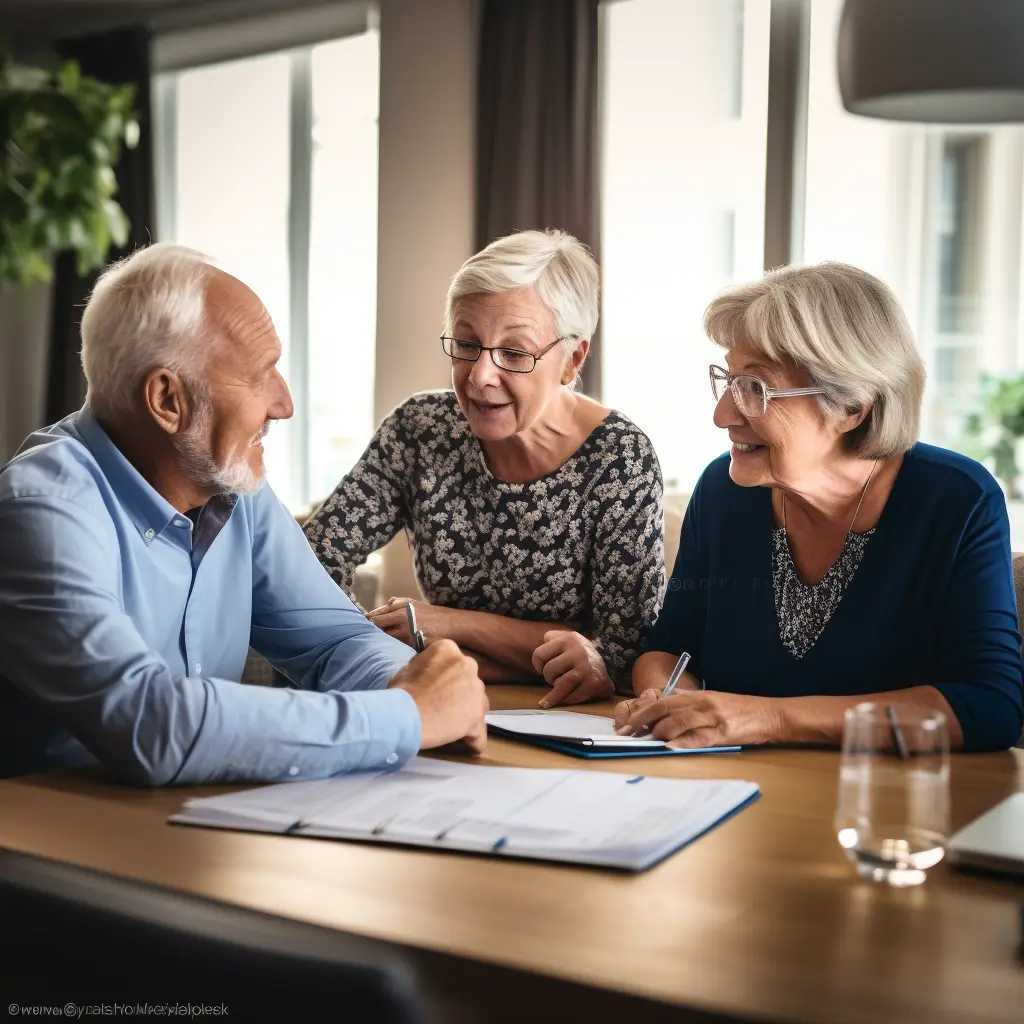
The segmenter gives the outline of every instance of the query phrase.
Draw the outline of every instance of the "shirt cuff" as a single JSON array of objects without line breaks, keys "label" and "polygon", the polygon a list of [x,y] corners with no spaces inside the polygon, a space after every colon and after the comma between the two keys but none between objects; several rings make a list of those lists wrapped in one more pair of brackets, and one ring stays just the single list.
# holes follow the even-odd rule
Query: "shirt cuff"
[{"label": "shirt cuff", "polygon": [[355,741],[360,734],[365,737],[363,758],[356,768],[362,770],[385,768],[399,768],[418,752],[421,741],[421,721],[418,709],[413,698],[405,689],[393,688],[335,695],[337,699],[349,705],[348,719],[351,739]]}]

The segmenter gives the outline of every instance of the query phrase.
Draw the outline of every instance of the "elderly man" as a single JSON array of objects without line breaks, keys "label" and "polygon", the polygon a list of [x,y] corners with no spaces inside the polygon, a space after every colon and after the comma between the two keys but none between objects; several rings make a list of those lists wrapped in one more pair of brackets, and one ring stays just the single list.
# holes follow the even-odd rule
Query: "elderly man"
[{"label": "elderly man", "polygon": [[[263,480],[262,440],[272,422],[292,416],[291,396],[277,368],[281,346],[268,313],[251,290],[190,249],[158,243],[109,268],[96,285],[82,319],[82,357],[89,388],[84,409],[31,436],[0,474],[0,776],[100,761],[120,780],[151,786],[218,781],[311,779],[353,770],[399,766],[418,750],[462,739],[478,751],[485,741],[486,697],[474,663],[448,641],[418,655],[365,620],[322,568],[295,522]],[[284,674],[295,688],[241,686],[239,680],[250,643]]]}]

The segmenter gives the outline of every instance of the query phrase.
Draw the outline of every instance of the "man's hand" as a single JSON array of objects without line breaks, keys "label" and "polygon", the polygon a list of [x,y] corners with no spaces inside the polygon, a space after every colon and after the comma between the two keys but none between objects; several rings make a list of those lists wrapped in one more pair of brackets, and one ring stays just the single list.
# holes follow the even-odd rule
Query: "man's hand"
[{"label": "man's hand", "polygon": [[664,698],[658,689],[644,691],[638,698],[620,703],[616,709],[615,721],[616,729],[621,735],[642,735],[667,742],[671,747],[688,748],[761,744],[785,742],[779,700],[725,692],[700,690],[673,694]]},{"label": "man's hand", "polygon": [[418,600],[402,597],[391,597],[387,603],[367,612],[367,618],[385,632],[410,646],[415,647],[414,639],[409,635],[407,615],[405,609],[405,604],[411,604],[414,609],[418,629],[424,634],[424,640],[428,646],[443,638],[451,638],[451,610],[441,606],[437,606]]},{"label": "man's hand", "polygon": [[389,686],[406,690],[413,698],[420,713],[422,734],[421,749],[429,749],[462,740],[474,754],[485,749],[487,735],[484,717],[489,707],[484,685],[478,675],[476,662],[462,653],[452,640],[438,640],[418,655],[393,677]]},{"label": "man's hand", "polygon": [[581,703],[608,698],[614,694],[614,688],[602,658],[592,643],[578,632],[556,630],[544,633],[544,643],[534,651],[532,658],[534,668],[553,689],[540,702],[541,707]]}]

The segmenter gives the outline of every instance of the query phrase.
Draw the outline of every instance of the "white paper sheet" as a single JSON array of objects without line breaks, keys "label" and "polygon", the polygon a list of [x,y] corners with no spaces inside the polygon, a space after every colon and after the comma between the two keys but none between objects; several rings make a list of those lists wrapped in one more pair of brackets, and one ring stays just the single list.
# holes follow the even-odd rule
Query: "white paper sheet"
[{"label": "white paper sheet", "polygon": [[658,749],[666,747],[664,742],[647,737],[620,736],[616,734],[614,720],[606,717],[562,710],[542,711],[493,711],[486,715],[487,724],[511,733],[611,748],[636,747],[643,749]]}]

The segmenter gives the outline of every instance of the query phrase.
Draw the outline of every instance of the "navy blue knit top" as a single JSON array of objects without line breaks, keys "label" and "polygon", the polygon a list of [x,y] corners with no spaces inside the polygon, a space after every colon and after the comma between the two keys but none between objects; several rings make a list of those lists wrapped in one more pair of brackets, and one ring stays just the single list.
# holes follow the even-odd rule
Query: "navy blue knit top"
[{"label": "navy blue knit top", "polygon": [[772,584],[772,513],[770,488],[737,486],[730,478],[728,454],[709,464],[693,492],[683,523],[679,552],[660,615],[646,637],[645,649],[692,654],[690,669],[709,689],[773,697],[864,694],[931,684],[943,693],[962,726],[966,751],[1006,749],[1020,740],[1024,718],[1024,685],[1006,506],[1000,486],[983,466],[957,453],[918,443],[906,456],[863,557],[836,610],[811,649],[799,660],[781,642]]}]

